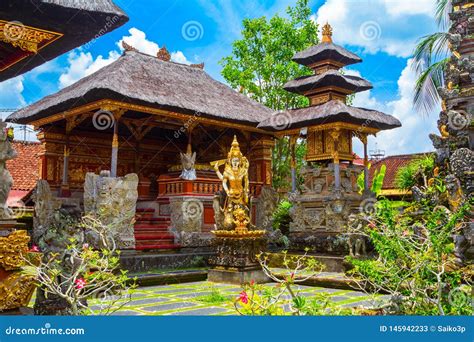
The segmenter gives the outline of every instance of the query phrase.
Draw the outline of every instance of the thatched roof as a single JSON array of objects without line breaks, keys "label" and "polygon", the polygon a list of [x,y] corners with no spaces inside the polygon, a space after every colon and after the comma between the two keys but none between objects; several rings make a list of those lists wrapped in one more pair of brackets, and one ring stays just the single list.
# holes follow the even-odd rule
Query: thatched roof
[{"label": "thatched roof", "polygon": [[61,34],[64,35],[43,48],[36,54],[27,54],[22,50],[8,43],[0,42],[0,61],[18,60],[20,61],[0,72],[0,81],[22,74],[47,61],[103,35],[108,33],[121,26],[128,21],[127,15],[110,0],[96,0],[92,1],[80,0],[1,0],[0,5],[0,20],[8,22],[18,22],[22,25]]},{"label": "thatched roof", "polygon": [[272,110],[223,84],[213,79],[202,68],[160,60],[153,56],[134,51],[126,51],[119,59],[107,66],[56,93],[45,98],[10,115],[7,120],[25,124],[91,102],[104,99],[113,99],[193,115],[197,113],[201,115],[236,122],[246,123],[254,127],[272,114]]},{"label": "thatched roof", "polygon": [[272,130],[278,130],[275,124],[286,120],[286,129],[306,127],[335,122],[342,122],[351,123],[384,130],[400,127],[401,125],[400,121],[393,116],[374,110],[349,106],[338,100],[332,100],[321,105],[302,108],[281,112],[274,113],[273,116],[262,121],[257,127]]},{"label": "thatched roof", "polygon": [[320,43],[310,47],[303,51],[299,52],[294,55],[293,60],[297,63],[307,66],[321,61],[328,60],[332,60],[340,63],[344,65],[348,65],[361,62],[362,60],[359,56],[338,45],[331,43]]},{"label": "thatched roof", "polygon": [[317,75],[304,76],[290,81],[285,84],[284,89],[288,91],[301,94],[302,93],[320,87],[335,86],[355,92],[365,91],[373,88],[370,82],[360,77],[341,74],[338,70],[329,70],[321,74]]}]

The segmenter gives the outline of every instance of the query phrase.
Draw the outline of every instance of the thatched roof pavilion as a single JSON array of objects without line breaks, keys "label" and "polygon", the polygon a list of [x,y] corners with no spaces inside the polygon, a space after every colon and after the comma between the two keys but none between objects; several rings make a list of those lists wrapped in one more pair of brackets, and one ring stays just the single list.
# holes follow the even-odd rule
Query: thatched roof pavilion
[{"label": "thatched roof pavilion", "polygon": [[85,1],[81,0],[2,0],[0,4],[0,82],[24,73],[62,54],[114,30],[128,21],[127,15],[110,0]]},{"label": "thatched roof pavilion", "polygon": [[130,104],[141,105],[191,116],[198,114],[202,117],[206,117],[223,121],[240,123],[253,127],[273,113],[270,109],[222,84],[211,77],[198,65],[192,66],[163,60],[159,58],[132,50],[126,50],[118,60],[109,65],[52,95],[46,97],[37,102],[18,111],[9,116],[7,120],[19,123],[39,126],[43,123],[55,121],[74,108],[105,99],[118,101]]}]

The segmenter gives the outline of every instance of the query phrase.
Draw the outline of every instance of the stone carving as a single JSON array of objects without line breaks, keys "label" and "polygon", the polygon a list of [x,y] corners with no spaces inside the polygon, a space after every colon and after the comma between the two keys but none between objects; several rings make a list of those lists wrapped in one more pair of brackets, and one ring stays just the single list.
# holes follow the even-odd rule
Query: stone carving
[{"label": "stone carving", "polygon": [[129,174],[123,177],[114,178],[110,176],[110,172],[103,170],[99,176],[93,173],[87,173],[84,186],[84,211],[86,215],[92,215],[96,217],[101,221],[103,225],[111,227],[114,238],[118,249],[135,249],[134,225],[134,221],[138,196],[138,176],[135,174]]},{"label": "stone carving", "polygon": [[17,153],[13,148],[11,143],[13,140],[13,129],[7,129],[6,124],[0,119],[0,219],[11,219],[13,212],[7,205],[8,196],[13,184],[13,180],[9,172],[6,167],[6,162],[13,159],[17,157]]},{"label": "stone carving", "polygon": [[459,179],[461,184],[465,190],[467,194],[471,194],[473,190],[473,174],[474,156],[474,152],[468,148],[460,148],[453,152],[450,158],[450,163],[453,174]]},{"label": "stone carving", "polygon": [[174,199],[171,199],[170,205],[171,207],[171,224],[174,231],[178,233],[178,238],[180,238],[181,232],[200,232],[202,226],[204,209],[203,204],[199,199],[193,198],[178,198]]},{"label": "stone carving", "polygon": [[273,221],[273,214],[278,204],[278,194],[273,188],[268,186],[264,186],[261,191],[257,207],[256,220],[256,224],[259,228],[267,230],[271,230]]},{"label": "stone carving", "polygon": [[54,197],[46,180],[38,180],[32,198],[35,204],[34,208],[33,227],[33,242],[37,244],[40,237],[44,235],[52,223],[53,216],[55,211],[59,210],[61,206],[61,201]]},{"label": "stone carving", "polygon": [[186,154],[182,153],[180,153],[181,162],[182,166],[182,172],[180,176],[180,178],[193,181],[197,178],[196,173],[195,166],[196,156],[196,152],[192,153],[191,154],[191,149],[188,145],[188,150]]},{"label": "stone carving", "polygon": [[223,208],[225,204],[225,201],[226,197],[225,192],[221,191],[219,191],[215,193],[213,200],[213,209],[214,213],[215,229],[217,230],[221,230],[225,229],[224,224],[224,212]]},{"label": "stone carving", "polygon": [[367,236],[364,232],[364,224],[360,218],[355,214],[350,214],[348,221],[348,231],[346,234],[348,238],[348,243],[350,256],[366,256],[367,254],[366,240]]}]

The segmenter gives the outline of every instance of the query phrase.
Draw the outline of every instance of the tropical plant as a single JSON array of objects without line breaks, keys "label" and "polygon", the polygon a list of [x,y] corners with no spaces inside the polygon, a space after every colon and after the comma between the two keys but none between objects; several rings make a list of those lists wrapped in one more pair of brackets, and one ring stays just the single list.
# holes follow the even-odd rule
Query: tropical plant
[{"label": "tropical plant", "polygon": [[395,177],[395,183],[397,187],[401,189],[408,190],[417,185],[425,187],[428,187],[428,182],[433,176],[433,174],[435,163],[434,157],[431,155],[427,155],[427,156],[420,158],[414,160],[407,165],[399,168]]},{"label": "tropical plant", "polygon": [[[382,164],[380,168],[374,171],[374,173],[370,190],[373,193],[378,197],[380,194],[383,187],[383,185],[386,173],[386,165]],[[357,179],[357,183],[360,195],[361,194],[362,194],[364,190],[364,184],[365,170],[359,174],[359,175]],[[369,164],[367,169],[370,170],[371,166],[371,164]]]},{"label": "tropical plant", "polygon": [[[235,89],[274,110],[284,110],[306,106],[308,102],[306,97],[291,93],[283,89],[284,84],[292,79],[311,74],[311,70],[292,61],[294,54],[318,43],[318,27],[311,18],[311,10],[308,4],[309,0],[298,0],[295,6],[287,8],[287,17],[276,15],[269,19],[262,17],[243,20],[242,38],[233,43],[232,55],[223,58],[220,62],[223,66],[222,75],[229,85]],[[273,183],[275,188],[279,189],[287,187],[289,183],[290,163],[289,138],[281,138],[276,143],[273,153]],[[300,165],[304,155],[305,145],[298,141],[296,157]],[[283,126],[289,126],[291,122],[282,122]]]},{"label": "tropical plant", "polygon": [[280,230],[286,236],[289,232],[289,225],[291,221],[290,212],[293,205],[290,201],[286,200],[282,200],[278,205],[273,215],[273,219],[272,226],[274,230]]},{"label": "tropical plant", "polygon": [[472,270],[460,268],[453,253],[455,246],[452,236],[461,230],[469,209],[467,205],[457,212],[451,212],[445,207],[433,204],[429,201],[413,204],[403,212],[393,207],[391,202],[387,200],[377,201],[377,210],[370,215],[361,214],[366,222],[365,230],[378,255],[377,259],[369,259],[363,260],[351,257],[346,258],[355,267],[349,271],[362,291],[388,293],[391,301],[382,307],[385,313],[392,314],[441,315],[461,315],[473,313],[472,300],[470,296],[470,284],[473,275]]},{"label": "tropical plant", "polygon": [[421,38],[416,47],[414,53],[414,60],[412,66],[418,77],[415,86],[414,102],[415,108],[428,114],[441,101],[438,92],[438,88],[444,85],[444,77],[443,73],[449,59],[450,53],[448,41],[448,34],[446,30],[449,23],[449,19],[448,15],[451,5],[451,0],[436,0],[436,19],[439,27],[442,31],[431,34]]},{"label": "tropical plant", "polygon": [[302,283],[319,274],[325,268],[315,258],[308,256],[307,252],[303,255],[290,255],[286,252],[282,253],[283,257],[282,264],[283,270],[274,271],[269,265],[271,258],[270,254],[262,254],[258,255],[259,261],[266,275],[276,283],[276,286],[268,286],[257,284],[253,281],[243,287],[243,291],[239,295],[234,302],[234,306],[237,312],[242,315],[335,315],[352,313],[352,309],[345,309],[337,307],[330,299],[328,293],[321,293],[309,299],[300,294],[297,284]]},{"label": "tropical plant", "polygon": [[[53,296],[61,299],[67,303],[70,314],[75,315],[98,314],[104,315],[113,313],[125,305],[130,301],[135,285],[129,285],[130,281],[125,270],[120,269],[120,251],[116,250],[115,242],[110,236],[108,227],[104,226],[100,221],[90,216],[85,216],[75,228],[83,229],[88,233],[95,234],[102,248],[96,249],[86,243],[82,243],[73,238],[69,238],[69,244],[63,253],[49,253],[43,256],[41,262],[37,265],[25,258],[27,265],[23,269],[24,273],[35,277],[44,292],[46,298]],[[87,302],[92,299],[98,299],[99,305],[95,311],[89,308]]]}]

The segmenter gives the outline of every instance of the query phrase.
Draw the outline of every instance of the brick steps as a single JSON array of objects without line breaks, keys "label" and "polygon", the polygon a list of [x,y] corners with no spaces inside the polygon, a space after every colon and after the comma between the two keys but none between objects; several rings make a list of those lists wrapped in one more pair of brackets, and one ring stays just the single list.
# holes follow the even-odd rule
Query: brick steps
[{"label": "brick steps", "polygon": [[180,249],[179,245],[174,243],[174,235],[169,232],[170,219],[166,217],[160,217],[158,218],[154,217],[155,211],[153,208],[148,208],[144,209],[137,209],[136,214],[135,232],[136,250],[163,250]]}]

